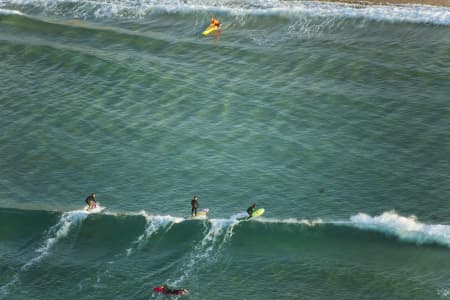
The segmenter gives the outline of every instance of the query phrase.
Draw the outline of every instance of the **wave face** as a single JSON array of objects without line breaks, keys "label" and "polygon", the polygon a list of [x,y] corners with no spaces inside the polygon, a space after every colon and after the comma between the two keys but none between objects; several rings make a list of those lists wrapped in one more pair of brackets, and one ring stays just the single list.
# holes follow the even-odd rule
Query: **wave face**
[{"label": "wave face", "polygon": [[[105,213],[89,214],[83,211],[73,211],[61,213],[10,209],[1,209],[1,225],[0,237],[3,269],[1,295],[6,299],[14,295],[29,296],[44,283],[46,287],[34,299],[47,299],[62,291],[70,299],[85,293],[100,299],[106,294],[116,297],[150,294],[151,287],[162,281],[178,286],[192,286],[192,297],[219,299],[225,295],[233,298],[248,287],[241,282],[250,279],[256,284],[252,293],[268,299],[278,293],[289,298],[300,292],[311,297],[328,297],[330,289],[304,291],[305,279],[336,288],[336,298],[344,298],[348,292],[345,282],[352,281],[352,295],[362,293],[367,288],[363,282],[369,279],[373,287],[382,289],[376,297],[393,293],[401,298],[414,289],[419,298],[446,296],[442,289],[437,288],[448,277],[450,238],[450,226],[420,223],[413,217],[403,217],[391,211],[374,217],[362,213],[352,216],[350,220],[336,221],[261,218],[248,221],[239,221],[233,217],[226,219],[192,220],[169,216],[150,215],[145,212],[130,214]],[[301,282],[300,286],[280,290],[263,288],[266,280],[282,285],[287,280]],[[213,286],[223,284],[225,280],[230,288],[218,296]],[[412,265],[421,269],[421,273],[407,274]],[[114,291],[110,290],[111,284],[119,280],[121,284]],[[389,282],[396,282],[396,288],[381,288]],[[78,287],[70,292],[66,289],[74,284]],[[211,275],[216,279],[212,282],[207,280]],[[265,280],[255,280],[260,276]]]}]

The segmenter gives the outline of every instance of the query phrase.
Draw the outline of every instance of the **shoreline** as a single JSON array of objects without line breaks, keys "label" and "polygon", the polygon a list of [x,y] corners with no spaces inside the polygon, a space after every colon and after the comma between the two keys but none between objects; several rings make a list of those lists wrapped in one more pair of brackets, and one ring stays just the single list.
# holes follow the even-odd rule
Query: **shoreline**
[{"label": "shoreline", "polygon": [[326,2],[335,2],[352,4],[356,4],[364,6],[377,5],[384,5],[388,6],[399,5],[404,5],[408,4],[415,5],[427,5],[441,7],[450,7],[450,0],[326,0]]}]

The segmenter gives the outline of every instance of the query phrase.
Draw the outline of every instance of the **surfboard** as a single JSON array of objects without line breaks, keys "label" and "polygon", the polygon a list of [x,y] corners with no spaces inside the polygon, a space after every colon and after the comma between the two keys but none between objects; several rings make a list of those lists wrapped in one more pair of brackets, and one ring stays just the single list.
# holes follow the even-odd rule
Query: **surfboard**
[{"label": "surfboard", "polygon": [[95,207],[93,207],[89,209],[89,206],[86,205],[84,208],[84,211],[87,213],[98,213],[104,210],[106,208],[101,206],[97,203],[96,203]]},{"label": "surfboard", "polygon": [[253,218],[256,217],[261,216],[264,212],[265,211],[264,208],[259,208],[261,209],[258,209],[252,213],[251,217]]},{"label": "surfboard", "polygon": [[255,217],[261,216],[264,212],[265,211],[264,208],[260,208],[253,212],[251,216],[240,217],[236,219],[238,220],[241,221],[245,220],[248,220]]},{"label": "surfboard", "polygon": [[193,219],[206,219],[207,217],[207,213],[210,211],[208,210],[210,209],[206,208],[202,210],[197,212],[196,216],[192,216]]},{"label": "surfboard", "polygon": [[205,37],[206,36],[212,32],[214,32],[220,29],[215,27],[216,26],[210,25],[209,27],[205,29],[202,33]]}]

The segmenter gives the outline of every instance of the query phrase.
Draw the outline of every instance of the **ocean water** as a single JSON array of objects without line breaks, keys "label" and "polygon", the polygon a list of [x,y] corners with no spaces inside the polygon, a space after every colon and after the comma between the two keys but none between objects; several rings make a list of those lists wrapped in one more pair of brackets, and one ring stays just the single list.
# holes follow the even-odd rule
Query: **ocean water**
[{"label": "ocean water", "polygon": [[[450,8],[423,6],[363,6],[306,1],[100,0],[0,0],[0,299],[168,299],[151,289],[163,283],[190,290],[182,299],[450,299]],[[190,220],[190,201],[197,194],[201,209],[210,208],[208,220]],[[91,214],[83,211],[85,197],[94,191],[103,210]],[[265,209],[264,216],[247,221],[238,221],[252,202]],[[205,37],[201,35],[213,15],[222,21],[222,33]]]}]

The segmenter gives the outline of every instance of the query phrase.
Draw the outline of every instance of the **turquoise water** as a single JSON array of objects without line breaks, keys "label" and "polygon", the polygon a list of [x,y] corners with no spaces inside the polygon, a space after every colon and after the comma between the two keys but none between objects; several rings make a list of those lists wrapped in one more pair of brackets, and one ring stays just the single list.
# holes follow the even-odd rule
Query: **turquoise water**
[{"label": "turquoise water", "polygon": [[[450,299],[450,155],[450,9],[430,6],[368,7],[313,2],[245,1],[195,1],[0,1],[0,299],[163,299],[162,295],[152,294],[152,287],[165,283],[191,291],[184,299]],[[208,220],[190,220],[190,201],[195,193],[199,196],[200,208],[210,208]],[[237,221],[253,201],[267,210],[262,217],[249,221]],[[213,14],[222,21],[222,34],[203,38],[201,34]],[[83,211],[84,198],[93,191],[103,211],[90,214]]]}]

